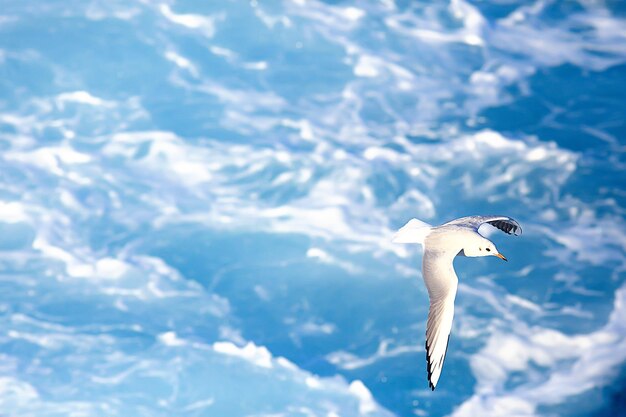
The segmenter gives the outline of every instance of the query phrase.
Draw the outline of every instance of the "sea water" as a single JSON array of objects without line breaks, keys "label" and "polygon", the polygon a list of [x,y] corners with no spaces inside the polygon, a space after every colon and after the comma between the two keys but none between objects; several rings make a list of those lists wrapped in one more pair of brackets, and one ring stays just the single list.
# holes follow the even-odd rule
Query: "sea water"
[{"label": "sea water", "polygon": [[[582,0],[396,1],[0,0],[0,414],[4,416],[321,416],[625,416],[626,361],[626,8],[623,2]],[[489,234],[509,263],[494,258],[458,259],[455,264],[460,280],[453,327],[442,377],[434,393],[427,387],[424,344],[428,299],[420,274],[420,248],[390,243],[393,233],[412,217],[435,224],[470,214],[506,214],[520,221],[522,237]]]}]

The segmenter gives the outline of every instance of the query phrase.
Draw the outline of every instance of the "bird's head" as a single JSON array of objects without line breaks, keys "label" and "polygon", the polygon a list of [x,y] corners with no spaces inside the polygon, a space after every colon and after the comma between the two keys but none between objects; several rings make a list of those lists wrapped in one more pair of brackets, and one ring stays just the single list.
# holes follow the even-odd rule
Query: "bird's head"
[{"label": "bird's head", "polygon": [[496,247],[494,243],[487,239],[477,234],[473,234],[472,238],[467,240],[463,248],[463,254],[468,257],[472,257],[495,256],[505,261],[507,261],[506,257],[499,252]]}]

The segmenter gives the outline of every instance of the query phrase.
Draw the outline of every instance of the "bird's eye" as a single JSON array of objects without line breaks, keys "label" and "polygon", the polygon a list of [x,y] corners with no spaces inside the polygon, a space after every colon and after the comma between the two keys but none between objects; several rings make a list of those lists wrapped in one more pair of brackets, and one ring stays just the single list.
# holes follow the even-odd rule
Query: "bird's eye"
[{"label": "bird's eye", "polygon": [[490,248],[486,248],[486,251],[490,252]]},{"label": "bird's eye", "polygon": [[479,248],[479,251],[482,251],[482,248]]}]

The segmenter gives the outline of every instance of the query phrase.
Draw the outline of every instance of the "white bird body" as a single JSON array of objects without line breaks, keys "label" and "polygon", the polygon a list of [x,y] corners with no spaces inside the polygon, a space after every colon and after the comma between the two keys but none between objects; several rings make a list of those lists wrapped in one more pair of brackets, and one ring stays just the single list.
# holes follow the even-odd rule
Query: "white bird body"
[{"label": "white bird body", "polygon": [[422,275],[429,294],[430,306],[426,330],[426,349],[429,386],[434,390],[440,377],[446,353],[454,315],[454,303],[459,282],[453,266],[453,260],[458,255],[473,257],[482,256],[495,256],[507,260],[497,250],[493,243],[478,233],[480,225],[487,223],[504,231],[509,234],[521,235],[521,227],[514,219],[504,216],[472,216],[462,218],[434,227],[415,219],[411,220],[397,232],[393,240],[397,243],[418,243],[423,245]]}]

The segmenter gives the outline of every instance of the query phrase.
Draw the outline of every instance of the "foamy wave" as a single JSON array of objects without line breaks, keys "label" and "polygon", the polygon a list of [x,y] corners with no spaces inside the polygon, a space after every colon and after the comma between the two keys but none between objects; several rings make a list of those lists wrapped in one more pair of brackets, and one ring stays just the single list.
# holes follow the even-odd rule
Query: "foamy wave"
[{"label": "foamy wave", "polygon": [[158,9],[166,19],[175,24],[197,31],[208,38],[214,37],[215,32],[215,18],[210,17],[197,14],[178,14],[173,11],[169,5],[165,4],[161,4]]},{"label": "foamy wave", "polygon": [[[226,411],[238,415],[256,415],[260,403],[267,414],[290,413],[296,410],[314,415],[392,416],[374,400],[370,391],[358,379],[348,383],[342,378],[322,378],[302,370],[284,358],[274,358],[267,349],[250,343],[241,349],[230,342],[216,342],[212,346],[179,338],[173,331],[157,335],[158,343],[142,351],[140,357],[136,357],[121,341],[109,336],[92,336],[78,333],[60,326],[52,328],[44,325],[44,333],[36,331],[43,323],[33,320],[25,320],[32,328],[27,332],[10,331],[8,337],[35,343],[47,363],[65,367],[69,378],[81,385],[81,395],[47,386],[38,376],[20,378],[0,377],[0,401],[4,406],[21,410],[19,414],[30,413],[39,415],[51,413],[94,415],[99,413],[126,414],[139,412],[144,407],[154,407],[145,392],[155,386],[167,393],[158,400],[159,409],[168,411],[181,410],[192,411],[205,409],[211,412],[221,413]],[[62,353],[72,344],[79,353],[67,356]],[[260,396],[271,395],[272,402],[258,403]],[[108,393],[112,390],[121,390],[114,400]],[[208,398],[201,393],[215,393]],[[193,388],[197,385],[204,387],[199,391]],[[280,392],[280,398],[270,394]],[[133,401],[125,401],[132,396]]]},{"label": "foamy wave", "polygon": [[[111,158],[121,154],[127,159],[126,168],[138,180],[151,182],[160,177],[159,183],[169,183],[176,188],[182,185],[199,200],[214,201],[207,208],[210,214],[190,213],[178,208],[173,211],[164,211],[159,222],[180,219],[202,219],[231,227],[242,227],[251,222],[269,226],[273,231],[296,232],[350,240],[377,242],[392,230],[385,230],[386,209],[376,207],[379,202],[368,184],[373,172],[359,159],[342,159],[324,169],[329,160],[323,156],[333,151],[320,146],[319,158],[311,160],[304,156],[289,155],[279,151],[253,149],[244,145],[226,146],[216,143],[211,147],[195,147],[166,131],[114,135],[104,149],[104,154]],[[493,163],[489,171],[490,180],[480,182],[469,177],[462,191],[487,196],[504,187],[511,197],[525,199],[529,189],[550,188],[564,181],[575,168],[576,156],[551,144],[513,141],[493,132],[486,131],[470,136],[464,136],[446,143],[413,145],[405,141],[400,142],[407,151],[402,155],[388,148],[367,147],[364,151],[365,160],[375,163],[390,162],[414,179],[416,188],[410,187],[399,193],[391,212],[416,211],[428,218],[435,216],[434,202],[424,195],[437,195],[438,183],[459,165]],[[276,201],[256,197],[246,192],[255,186],[257,195],[286,192],[295,186],[296,198]],[[554,173],[542,183],[529,185],[526,180],[530,173],[539,170],[550,170]],[[173,201],[165,192],[161,204],[169,206]],[[147,150],[141,157],[132,159],[140,147]],[[312,177],[310,171],[328,173],[323,177]],[[300,175],[302,182],[293,182]]]},{"label": "foamy wave", "polygon": [[[595,70],[602,70],[626,61],[626,31],[622,30],[626,22],[623,18],[614,16],[600,4],[588,4],[584,11],[571,14],[550,26],[543,22],[541,17],[548,7],[550,2],[538,1],[530,6],[522,6],[498,23],[491,34],[490,41],[497,47],[529,58],[538,64],[552,66],[568,63]],[[583,33],[577,32],[578,28],[584,28]]]},{"label": "foamy wave", "polygon": [[384,340],[380,342],[377,350],[373,355],[364,358],[358,357],[348,352],[342,351],[333,352],[327,356],[327,360],[340,368],[348,370],[352,370],[368,366],[374,364],[379,361],[407,354],[412,354],[418,352],[423,353],[424,349],[420,346],[398,346],[390,348],[390,340]]},{"label": "foamy wave", "polygon": [[[393,280],[420,275],[413,248],[389,243],[394,230],[414,216],[434,223],[474,212],[503,212],[522,221],[526,237],[510,241],[512,269],[461,282],[455,331],[464,345],[446,366],[468,381],[455,397],[430,397],[409,411],[419,415],[472,396],[455,412],[459,415],[533,415],[588,390],[591,385],[606,386],[623,357],[625,332],[616,321],[622,313],[624,290],[619,290],[609,324],[601,328],[603,310],[596,306],[609,298],[614,288],[589,281],[601,276],[621,285],[626,240],[620,200],[588,198],[592,180],[577,189],[598,156],[564,149],[549,137],[493,131],[484,111],[521,97],[542,98],[529,78],[567,63],[581,70],[600,71],[626,62],[624,20],[599,3],[581,2],[573,14],[556,2],[510,3],[365,2],[353,5],[301,0],[274,4],[264,2],[187,4],[135,2],[73,2],[35,7],[17,2],[0,24],[17,39],[27,30],[39,35],[40,25],[25,25],[40,18],[53,40],[77,39],[65,47],[51,48],[36,35],[2,47],[0,64],[8,69],[0,118],[0,241],[3,291],[0,340],[4,347],[0,402],[17,414],[135,415],[147,412],[138,403],[171,414],[183,412],[223,415],[277,414],[338,415],[383,414],[373,396],[386,395],[381,370],[402,363],[419,382],[423,368],[412,356],[422,356],[422,320],[397,327],[379,323],[388,308],[427,311],[427,295],[416,281],[416,299],[400,303],[381,296],[376,280],[389,279],[388,288],[407,283]],[[281,234],[282,241],[301,240],[289,265],[276,258],[242,266],[260,273],[267,266],[293,272],[294,287],[302,266],[348,279],[340,283],[363,314],[359,332],[331,306],[312,306],[312,301],[333,299],[283,285],[280,299],[273,280],[253,285],[245,295],[230,293],[219,279],[241,260],[235,246],[223,266],[213,257],[224,249],[193,246],[222,232],[238,237],[264,233]],[[577,126],[616,151],[606,166],[619,173],[621,151],[613,119],[591,127]],[[321,365],[324,371],[369,378],[363,382],[319,377],[270,352],[271,342],[296,358],[308,353],[300,367]],[[249,334],[249,316],[259,304],[289,312],[270,324]],[[111,54],[83,54],[95,42],[110,42],[110,32],[121,35]],[[168,258],[178,269],[148,251],[157,247],[181,249]],[[454,364],[468,358],[477,382],[474,393],[465,368]],[[566,334],[572,318],[588,326],[581,334]],[[407,396],[421,396],[420,384],[411,382],[402,386]],[[242,397],[251,404],[271,404],[265,409],[239,409]],[[489,6],[510,10],[502,19],[489,16]],[[317,359],[307,355],[320,346],[329,347]],[[281,398],[268,397],[263,389],[286,394]],[[477,261],[467,267],[479,271],[487,264]]]},{"label": "foamy wave", "polygon": [[[84,185],[98,184],[113,215],[126,224],[131,218],[144,224],[148,217],[157,228],[172,222],[196,221],[217,228],[244,229],[254,224],[256,229],[359,242],[399,253],[403,250],[385,241],[392,235],[395,221],[416,216],[429,220],[439,215],[435,208],[451,187],[476,198],[484,198],[496,202],[505,198],[516,198],[531,208],[559,187],[575,169],[577,157],[572,153],[532,139],[523,142],[509,139],[495,132],[485,131],[444,142],[428,144],[414,144],[403,138],[394,141],[405,150],[401,153],[388,147],[363,144],[360,157],[343,153],[331,143],[321,140],[312,155],[241,145],[227,145],[217,142],[205,142],[200,146],[189,143],[171,132],[147,131],[112,134],[97,153],[78,152],[67,142],[59,146],[22,149],[5,153],[5,160],[22,165],[31,165],[53,177],[66,177],[73,186],[60,190],[60,205],[88,217],[87,209],[74,194]],[[139,207],[127,208],[132,200],[119,187],[130,182],[152,191],[141,197]],[[405,178],[388,197],[376,193],[373,182],[383,181],[393,185],[401,177]],[[458,168],[476,166],[459,179],[450,177]],[[114,161],[118,161],[119,169],[104,168]],[[184,205],[180,203],[180,195],[186,196]],[[61,216],[67,223],[72,221],[66,216]],[[538,171],[550,174],[537,176]]]},{"label": "foamy wave", "polygon": [[[567,335],[554,330],[527,326],[521,323],[509,326],[507,331],[499,331],[491,335],[485,347],[470,359],[472,371],[477,381],[476,393],[451,414],[456,417],[481,415],[488,416],[535,416],[538,407],[562,404],[568,398],[611,383],[619,367],[626,359],[626,329],[622,318],[626,312],[626,287],[621,287],[615,294],[614,308],[605,326],[590,334]],[[513,388],[506,388],[516,372],[524,372],[526,377]],[[531,366],[540,368],[532,371]]]}]

